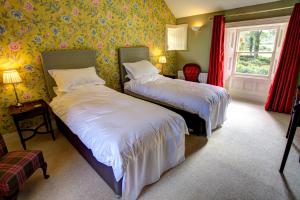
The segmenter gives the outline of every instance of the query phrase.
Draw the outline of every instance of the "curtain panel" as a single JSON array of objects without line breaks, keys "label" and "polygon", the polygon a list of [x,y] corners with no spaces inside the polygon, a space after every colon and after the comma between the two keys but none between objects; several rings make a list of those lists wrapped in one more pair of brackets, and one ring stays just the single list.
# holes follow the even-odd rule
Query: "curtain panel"
[{"label": "curtain panel", "polygon": [[210,53],[210,57],[208,73],[208,78],[207,83],[210,84],[223,87],[224,64],[224,45],[225,25],[225,17],[222,15],[217,15],[219,16],[214,16],[213,20],[212,39]]},{"label": "curtain panel", "polygon": [[268,97],[267,101],[265,105],[265,109],[271,111],[285,113],[290,113],[292,108],[294,98],[296,93],[297,81],[299,72],[300,62],[300,3],[296,3],[290,19],[286,35],[280,57],[276,73],[270,88]]}]

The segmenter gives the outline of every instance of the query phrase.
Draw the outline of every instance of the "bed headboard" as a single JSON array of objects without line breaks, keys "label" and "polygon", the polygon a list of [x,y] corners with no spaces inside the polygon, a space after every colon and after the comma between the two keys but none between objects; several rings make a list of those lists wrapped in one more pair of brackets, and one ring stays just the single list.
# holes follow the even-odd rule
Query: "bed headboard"
[{"label": "bed headboard", "polygon": [[94,66],[96,66],[96,51],[94,50],[56,50],[58,51],[54,51],[44,52],[41,54],[42,60],[43,69],[46,85],[47,90],[51,99],[55,97],[56,96],[52,88],[56,86],[56,84],[54,80],[50,75],[47,70],[54,69],[76,69]]},{"label": "bed headboard", "polygon": [[120,75],[120,79],[122,90],[124,90],[124,83],[130,80],[125,76],[127,75],[124,65],[123,67],[123,63],[130,62],[135,62],[143,60],[147,60],[150,61],[149,51],[148,47],[122,47],[120,48],[119,49],[119,59]]}]

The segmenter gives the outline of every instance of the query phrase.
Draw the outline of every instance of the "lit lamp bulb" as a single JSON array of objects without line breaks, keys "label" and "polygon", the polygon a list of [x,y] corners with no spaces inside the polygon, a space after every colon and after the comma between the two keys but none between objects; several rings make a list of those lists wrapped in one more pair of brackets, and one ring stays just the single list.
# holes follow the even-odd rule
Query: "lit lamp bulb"
[{"label": "lit lamp bulb", "polygon": [[6,84],[11,84],[13,85],[16,98],[16,106],[22,106],[22,105],[19,101],[19,99],[16,91],[15,84],[22,82],[22,80],[19,74],[16,70],[8,70],[3,72],[3,83]]},{"label": "lit lamp bulb", "polygon": [[163,65],[167,62],[166,57],[167,56],[160,56],[159,58],[159,62],[162,66],[162,76],[163,74]]}]

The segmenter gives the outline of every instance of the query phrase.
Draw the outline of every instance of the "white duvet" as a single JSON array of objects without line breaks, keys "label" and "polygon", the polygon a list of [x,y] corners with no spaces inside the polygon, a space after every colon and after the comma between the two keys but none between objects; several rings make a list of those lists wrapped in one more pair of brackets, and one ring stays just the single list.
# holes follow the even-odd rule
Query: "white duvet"
[{"label": "white duvet", "polygon": [[177,79],[172,79],[159,75],[154,75],[154,76],[143,78],[136,80],[131,80],[125,83],[124,89],[140,95],[172,105],[180,109],[193,113],[198,114],[201,118],[205,120],[206,124],[206,131],[207,137],[211,135],[212,130],[222,125],[226,118],[226,112],[228,105],[230,101],[230,96],[228,92],[224,88],[207,84],[191,82]]},{"label": "white duvet", "polygon": [[183,118],[177,114],[161,107],[120,93],[101,85],[91,85],[78,88],[67,93],[54,98],[50,105],[54,113],[69,127],[92,152],[94,156],[99,162],[112,167],[115,178],[118,182],[123,176],[122,189],[122,197],[125,199],[136,199],[144,186],[153,183],[158,180],[163,172],[179,164],[184,160],[185,144],[185,134],[188,134],[187,128]]}]

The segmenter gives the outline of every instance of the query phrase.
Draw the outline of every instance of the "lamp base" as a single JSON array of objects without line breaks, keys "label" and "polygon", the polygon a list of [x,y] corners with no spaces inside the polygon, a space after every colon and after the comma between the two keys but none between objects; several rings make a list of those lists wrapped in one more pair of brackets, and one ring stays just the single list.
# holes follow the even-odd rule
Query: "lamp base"
[{"label": "lamp base", "polygon": [[23,105],[23,104],[19,102],[14,106],[18,107],[22,107]]},{"label": "lamp base", "polygon": [[19,101],[19,99],[16,91],[15,84],[13,84],[13,86],[16,98],[16,103],[17,101],[16,106],[18,107],[22,107],[23,106]]}]

